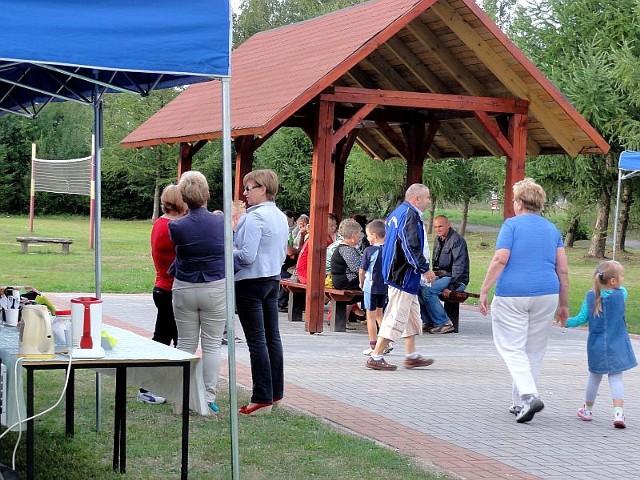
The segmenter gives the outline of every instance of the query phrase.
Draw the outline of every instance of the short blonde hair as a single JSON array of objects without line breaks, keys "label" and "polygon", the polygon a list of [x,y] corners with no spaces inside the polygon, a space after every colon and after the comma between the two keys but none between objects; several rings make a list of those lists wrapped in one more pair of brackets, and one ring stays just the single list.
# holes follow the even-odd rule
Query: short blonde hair
[{"label": "short blonde hair", "polygon": [[273,170],[267,169],[263,169],[261,170],[257,170],[247,173],[243,179],[243,184],[246,185],[249,180],[253,180],[257,185],[265,187],[265,194],[268,200],[274,201],[277,195],[279,188],[279,180],[277,175]]},{"label": "short blonde hair", "polygon": [[210,197],[208,183],[205,176],[200,171],[186,171],[181,176],[178,185],[180,191],[183,199],[190,209],[196,209],[206,204]]},{"label": "short blonde hair", "polygon": [[368,230],[370,234],[374,234],[380,239],[384,239],[386,235],[386,225],[384,220],[380,219],[375,219],[370,222],[366,225],[366,229]]},{"label": "short blonde hair", "polygon": [[185,213],[188,207],[187,206],[183,199],[179,189],[176,184],[171,184],[164,187],[161,197],[161,208],[164,213],[176,213],[181,215]]},{"label": "short blonde hair", "polygon": [[531,178],[526,178],[517,182],[513,186],[514,200],[522,202],[523,205],[526,210],[537,213],[541,212],[546,201],[546,194],[543,188]]}]

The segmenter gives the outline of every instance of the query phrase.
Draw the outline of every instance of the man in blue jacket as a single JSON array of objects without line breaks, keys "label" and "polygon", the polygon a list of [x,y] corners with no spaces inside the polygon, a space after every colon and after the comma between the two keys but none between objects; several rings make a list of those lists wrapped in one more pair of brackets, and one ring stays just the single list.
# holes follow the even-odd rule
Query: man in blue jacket
[{"label": "man in blue jacket", "polygon": [[404,367],[409,369],[431,365],[435,360],[424,357],[415,351],[415,335],[422,335],[422,324],[418,299],[417,295],[422,278],[427,285],[436,279],[429,265],[429,249],[425,233],[422,214],[430,203],[430,191],[424,184],[413,184],[407,189],[404,202],[397,207],[386,219],[386,235],[382,253],[382,269],[385,282],[388,286],[388,303],[378,335],[376,346],[366,363],[366,367],[375,370],[396,370],[398,366],[389,364],[385,361],[383,353],[388,344],[402,336],[404,340],[406,352]]}]

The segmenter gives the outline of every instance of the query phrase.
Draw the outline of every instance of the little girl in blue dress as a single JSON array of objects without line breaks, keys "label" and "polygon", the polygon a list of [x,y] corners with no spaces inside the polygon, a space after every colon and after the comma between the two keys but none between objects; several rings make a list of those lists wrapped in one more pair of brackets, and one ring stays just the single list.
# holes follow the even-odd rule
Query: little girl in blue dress
[{"label": "little girl in blue dress", "polygon": [[621,373],[636,366],[637,362],[627,331],[625,319],[625,303],[628,291],[622,286],[624,279],[624,269],[618,261],[605,261],[599,265],[594,275],[594,289],[587,292],[578,316],[569,318],[566,322],[566,327],[576,327],[589,322],[589,331],[587,349],[589,376],[585,392],[585,403],[577,412],[577,417],[584,421],[590,421],[594,418],[592,410],[600,383],[604,374],[608,375],[614,409],[614,418],[613,423],[616,428],[626,428],[623,408],[624,388]]}]

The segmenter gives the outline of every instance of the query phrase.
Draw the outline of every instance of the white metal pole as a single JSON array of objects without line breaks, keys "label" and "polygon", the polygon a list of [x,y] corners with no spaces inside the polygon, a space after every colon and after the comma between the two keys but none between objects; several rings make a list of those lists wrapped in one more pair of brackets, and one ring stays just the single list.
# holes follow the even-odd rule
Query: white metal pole
[{"label": "white metal pole", "polygon": [[231,146],[231,133],[230,78],[222,78],[223,123],[223,201],[225,236],[224,234],[225,248],[225,275],[226,297],[226,313],[228,348],[229,389],[232,475],[233,480],[239,479],[238,417],[238,407],[236,381],[235,335],[235,321],[234,316],[235,310],[234,285],[233,248],[233,234],[231,218],[233,188],[232,177]]},{"label": "white metal pole", "polygon": [[619,209],[621,190],[622,173],[621,169],[618,169],[618,175],[617,194],[615,215],[614,222],[613,245],[613,260],[615,260],[616,254],[617,234]]}]

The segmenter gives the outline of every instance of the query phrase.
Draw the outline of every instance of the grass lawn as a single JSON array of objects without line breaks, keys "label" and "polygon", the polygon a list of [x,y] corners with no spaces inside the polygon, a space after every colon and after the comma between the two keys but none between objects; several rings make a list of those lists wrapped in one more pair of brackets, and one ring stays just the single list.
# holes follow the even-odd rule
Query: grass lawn
[{"label": "grass lawn", "polygon": [[[113,395],[102,396],[102,430],[95,431],[95,406],[94,373],[78,369],[76,376],[75,436],[71,439],[65,436],[64,401],[53,411],[37,419],[35,423],[35,469],[38,480],[108,480],[126,478],[138,480],[180,479],[181,417],[173,414],[170,405],[148,406],[130,400],[127,409],[127,469],[125,477],[112,471],[113,431]],[[416,480],[433,480],[444,477],[428,472],[402,455],[369,441],[339,432],[311,417],[280,409],[270,415],[239,419],[240,478],[255,480],[279,479],[296,480],[311,478],[357,480],[365,478],[386,478]],[[217,419],[195,415],[190,417],[189,478],[193,480],[231,479],[230,428],[228,416],[221,414]],[[57,401],[64,381],[64,371],[36,371],[36,413],[43,410]],[[1,441],[0,462],[11,466],[11,453],[18,434],[10,431]],[[25,475],[25,435],[17,451],[18,473]],[[114,392],[114,377],[102,374],[103,392]],[[220,405],[228,404],[227,387],[221,385],[219,389]],[[248,404],[249,396],[239,391],[239,402]],[[131,387],[127,393],[129,400],[135,396],[136,389]]]}]

